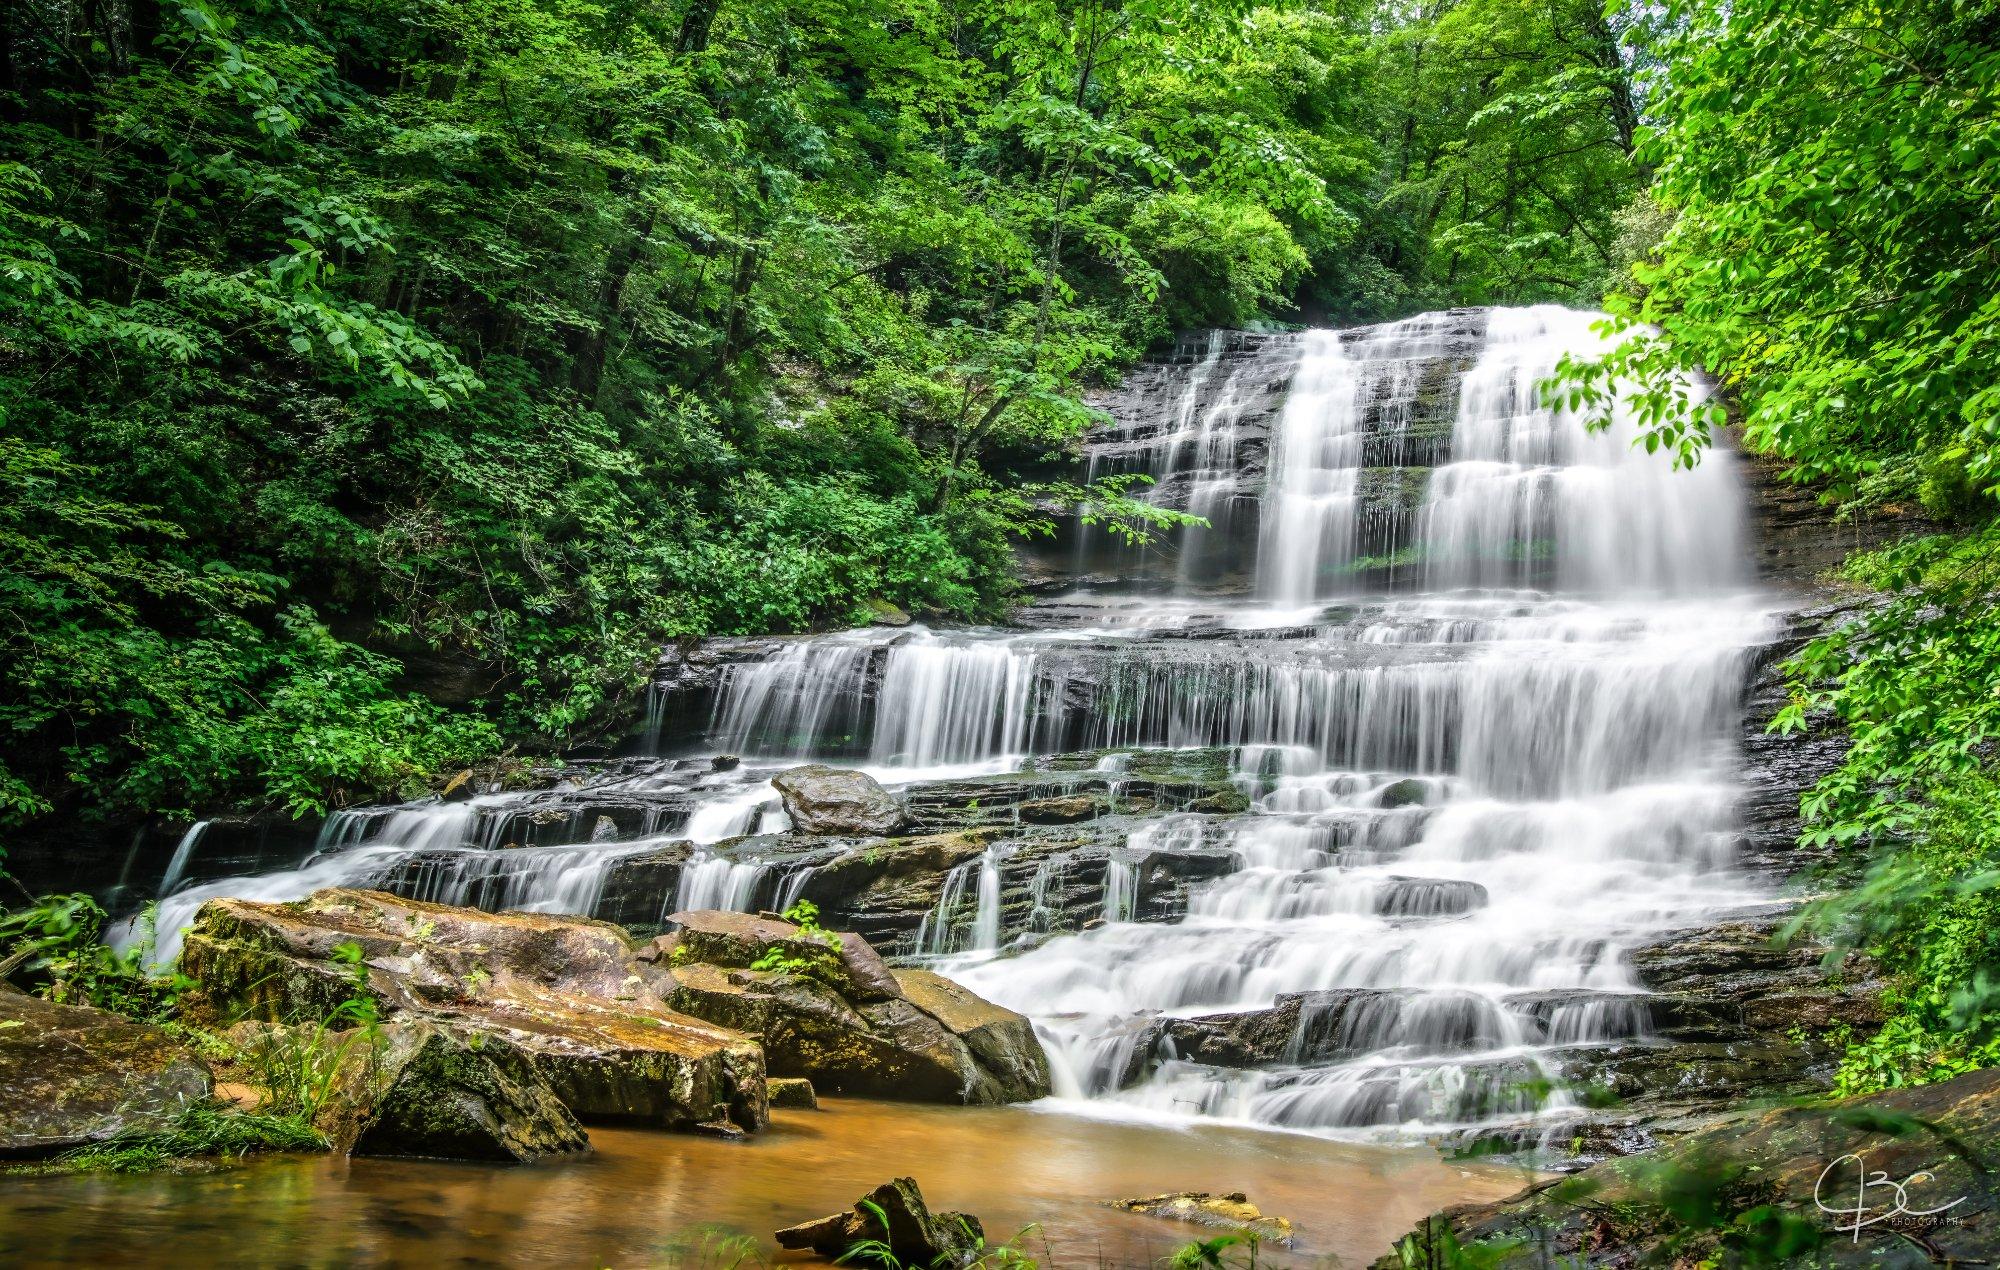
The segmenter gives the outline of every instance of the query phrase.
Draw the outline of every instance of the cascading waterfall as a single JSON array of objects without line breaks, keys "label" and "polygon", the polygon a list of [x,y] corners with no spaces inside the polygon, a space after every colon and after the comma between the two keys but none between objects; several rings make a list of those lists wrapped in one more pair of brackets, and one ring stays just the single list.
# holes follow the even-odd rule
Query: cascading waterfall
[{"label": "cascading waterfall", "polygon": [[[1289,609],[1354,593],[1362,553],[1396,556],[1395,590],[1293,640],[1240,642],[1211,656],[1132,657],[1119,667],[1117,722],[1082,726],[1092,741],[1233,746],[1258,813],[1227,830],[1241,868],[1193,896],[1183,921],[1155,926],[1116,921],[1014,958],[956,965],[969,987],[1037,1017],[1068,1094],[1146,1116],[1204,1116],[1321,1132],[1499,1123],[1562,1109],[1566,1098],[1541,1092],[1568,1048],[1644,1037],[1649,1013],[1619,948],[1642,934],[1754,899],[1754,888],[1730,870],[1733,793],[1728,780],[1741,683],[1769,622],[1742,574],[1740,495],[1727,453],[1689,473],[1542,403],[1538,385],[1563,354],[1595,348],[1589,315],[1536,309],[1493,312],[1447,406],[1448,442],[1427,433],[1455,315],[1301,339],[1294,385],[1274,429],[1256,582],[1262,600]],[[1237,1068],[1177,1052],[1171,1020],[1282,1008],[1300,1012],[1285,1061]],[[1151,1045],[1150,1074],[1132,1084],[1136,1048]],[[1125,883],[1114,873],[1106,904],[1123,912]]]},{"label": "cascading waterfall", "polygon": [[[203,836],[201,824],[190,830],[176,850],[151,927],[155,961],[164,964],[177,955],[182,933],[203,903],[222,896],[272,902],[296,900],[327,887],[388,888],[418,900],[488,909],[590,914],[597,908],[606,882],[620,863],[682,841],[708,845],[748,831],[758,822],[783,821],[768,780],[748,778],[690,790],[691,808],[647,810],[636,833],[601,836],[602,820],[587,811],[549,803],[543,793],[487,794],[452,803],[429,802],[337,812],[324,823],[313,848],[293,869],[200,883],[175,890]],[[681,895],[696,901],[667,907],[752,908],[767,868],[731,862],[708,853],[691,862],[682,874]],[[112,942],[130,948],[150,934],[137,917],[115,929]],[[625,784],[641,796],[676,787],[670,778],[642,778]]]},{"label": "cascading waterfall", "polygon": [[1685,472],[1631,444],[1629,426],[1589,433],[1565,412],[1542,407],[1539,386],[1565,354],[1590,352],[1606,342],[1590,329],[1592,315],[1547,308],[1494,311],[1488,326],[1485,351],[1463,380],[1449,463],[1436,468],[1422,512],[1428,585],[1511,586],[1552,566],[1559,590],[1681,592],[1730,579],[1741,558],[1741,505],[1726,456]]},{"label": "cascading waterfall", "polygon": [[945,876],[937,905],[922,921],[915,938],[917,952],[940,955],[953,951],[953,937],[959,923],[966,886],[980,866],[975,862],[955,866]]},{"label": "cascading waterfall", "polygon": [[[1645,1037],[1650,1011],[1622,951],[1639,938],[1762,898],[1732,866],[1734,739],[1742,682],[1772,623],[1744,568],[1741,495],[1731,455],[1714,451],[1692,472],[1632,446],[1628,425],[1597,433],[1542,400],[1539,384],[1561,357],[1599,348],[1591,315],[1547,308],[1440,313],[1357,331],[1210,338],[1161,381],[1159,404],[1099,437],[1091,471],[1146,470],[1162,499],[1218,514],[1216,533],[1179,535],[1177,581],[1137,594],[1060,596],[1062,620],[1008,629],[875,628],[801,640],[722,671],[707,740],[753,767],[810,758],[863,765],[889,782],[1013,768],[1039,754],[1107,748],[1099,769],[1116,775],[1134,747],[1229,747],[1250,814],[1173,813],[1148,821],[1106,861],[1101,923],[1043,941],[1067,862],[1050,858],[1011,882],[999,844],[951,869],[913,944],[976,992],[1033,1016],[1051,1054],[1059,1096],[1134,1117],[1208,1117],[1313,1132],[1395,1133],[1525,1120],[1563,1107],[1546,1082],[1578,1048]],[[608,866],[674,838],[710,843],[784,827],[764,776],[736,774],[703,782],[696,804],[599,844],[583,819],[554,819],[525,837],[517,794],[337,817],[316,854],[290,873],[188,887],[162,905],[160,930],[171,935],[212,894],[294,899],[318,886],[368,884],[394,873],[438,899],[588,911]],[[700,851],[681,873],[673,907],[787,905],[810,892],[810,867],[784,873],[722,851]],[[1231,1066],[1187,1040],[1192,1021],[1253,1012],[1289,1021],[1284,1053]],[[1193,887],[1179,920],[1155,923],[1144,860],[1222,847],[1235,870]],[[1225,508],[1254,499],[1254,542],[1232,566],[1254,597],[1220,604],[1212,590]],[[1028,887],[1027,904],[1005,905],[1008,884]]]}]

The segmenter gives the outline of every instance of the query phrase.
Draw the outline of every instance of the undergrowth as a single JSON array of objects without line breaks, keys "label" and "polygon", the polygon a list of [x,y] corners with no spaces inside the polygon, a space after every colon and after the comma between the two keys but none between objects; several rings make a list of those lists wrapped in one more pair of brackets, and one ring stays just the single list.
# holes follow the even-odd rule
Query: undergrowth
[{"label": "undergrowth", "polygon": [[170,1128],[160,1131],[122,1134],[102,1142],[69,1150],[44,1161],[8,1166],[7,1173],[37,1175],[91,1172],[136,1173],[186,1167],[189,1161],[229,1160],[260,1152],[315,1152],[327,1149],[327,1140],[304,1115],[235,1111],[211,1102],[190,1103]]}]

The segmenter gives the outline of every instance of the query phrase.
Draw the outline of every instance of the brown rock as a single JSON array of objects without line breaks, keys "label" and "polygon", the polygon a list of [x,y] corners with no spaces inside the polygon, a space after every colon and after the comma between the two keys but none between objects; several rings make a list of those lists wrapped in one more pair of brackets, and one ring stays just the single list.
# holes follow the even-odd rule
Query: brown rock
[{"label": "brown rock", "polygon": [[1030,824],[1059,824],[1076,823],[1093,819],[1104,813],[1104,804],[1097,798],[1087,795],[1073,795],[1029,801],[1020,804],[1018,810],[1020,821]]},{"label": "brown rock", "polygon": [[1051,1079],[1046,1054],[1035,1035],[1032,1023],[1023,1016],[989,1002],[943,976],[923,969],[900,969],[893,974],[905,997],[964,1043],[994,1084],[993,1101],[1028,1101],[1048,1095]]},{"label": "brown rock", "polygon": [[0,986],[0,1154],[46,1154],[127,1134],[169,1130],[187,1107],[210,1096],[213,1084],[209,1071],[196,1057],[158,1028],[90,1007],[59,1005]]},{"label": "brown rock", "polygon": [[351,1032],[354,1047],[343,1058],[337,1093],[318,1120],[336,1147],[355,1155],[437,1158],[520,1163],[588,1150],[588,1138],[573,1114],[518,1050],[488,1043],[476,1029],[412,1019],[383,1025],[372,1038]]},{"label": "brown rock", "polygon": [[767,1080],[770,1105],[774,1108],[817,1110],[818,1104],[815,1090],[810,1080],[804,1078],[772,1077]]},{"label": "brown rock", "polygon": [[864,1241],[882,1242],[899,1263],[914,1266],[956,1263],[983,1243],[984,1231],[977,1218],[960,1213],[931,1213],[912,1178],[899,1178],[876,1188],[857,1202],[852,1211],[833,1214],[777,1231],[775,1237],[782,1248],[813,1251],[836,1260]]},{"label": "brown rock", "polygon": [[1206,1226],[1245,1231],[1271,1242],[1289,1245],[1294,1237],[1292,1223],[1286,1218],[1265,1215],[1240,1192],[1217,1195],[1205,1192],[1183,1192],[1143,1198],[1108,1201],[1108,1207],[1158,1218]]},{"label": "brown rock", "polygon": [[[496,914],[406,900],[375,892],[334,889],[287,906],[223,899],[204,905],[186,939],[181,968],[203,982],[189,1004],[194,1017],[225,1021],[246,1017],[284,1022],[323,1019],[350,997],[371,998],[384,1018],[426,1020],[513,1056],[545,1082],[575,1115],[683,1129],[720,1118],[755,1132],[767,1122],[761,1054],[751,1038],[668,1008],[665,997],[675,986],[667,966],[645,958],[621,928],[580,918],[513,912]],[[337,961],[334,950],[349,943],[362,949],[359,967]]]}]

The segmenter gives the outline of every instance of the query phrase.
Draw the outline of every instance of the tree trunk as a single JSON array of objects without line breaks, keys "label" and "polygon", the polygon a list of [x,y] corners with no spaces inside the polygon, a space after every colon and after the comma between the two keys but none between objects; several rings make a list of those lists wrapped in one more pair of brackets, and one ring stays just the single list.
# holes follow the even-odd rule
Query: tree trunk
[{"label": "tree trunk", "polygon": [[720,0],[692,0],[684,15],[677,44],[677,49],[681,56],[704,52],[709,46],[713,23],[719,11]]}]

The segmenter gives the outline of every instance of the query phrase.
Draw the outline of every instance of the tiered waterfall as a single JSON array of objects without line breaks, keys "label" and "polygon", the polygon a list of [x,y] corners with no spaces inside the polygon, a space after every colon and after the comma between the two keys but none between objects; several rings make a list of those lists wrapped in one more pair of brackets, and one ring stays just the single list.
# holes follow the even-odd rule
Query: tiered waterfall
[{"label": "tiered waterfall", "polygon": [[[1019,874],[1004,840],[952,867],[902,950],[1035,1019],[1055,1062],[1059,1097],[1108,1115],[1218,1118],[1303,1131],[1397,1133],[1531,1119],[1561,1107],[1566,1054],[1645,1037],[1651,1015],[1620,950],[1639,937],[1756,900],[1755,887],[1732,867],[1732,776],[1742,683],[1770,622],[1746,575],[1740,482],[1726,451],[1685,471],[1635,445],[1629,424],[1598,432],[1543,402],[1539,386],[1562,356],[1595,347],[1590,314],[1537,308],[1444,312],[1368,329],[1198,338],[1108,402],[1117,422],[1090,442],[1091,470],[1147,472],[1157,497],[1211,522],[1138,552],[1086,537],[1060,553],[1071,576],[1006,629],[876,628],[772,644],[723,668],[706,734],[681,748],[744,759],[627,763],[590,787],[597,803],[509,793],[344,814],[296,869],[189,885],[161,906],[168,939],[204,897],[221,894],[290,898],[323,884],[389,885],[430,899],[575,911],[601,907],[607,879],[681,840],[696,845],[645,906],[775,908],[814,889],[825,854],[787,858],[767,773],[804,758],[864,767],[892,785],[1014,770],[1052,753],[1073,754],[1114,792],[1135,750],[1221,747],[1249,811],[1184,810],[1142,821],[1099,862],[1101,904],[1069,927],[1049,919],[1062,860]],[[1154,862],[1198,855],[1228,862],[1162,920],[1139,903]],[[1229,1057],[1230,1015],[1281,1029],[1283,1043],[1251,1060]]]}]

